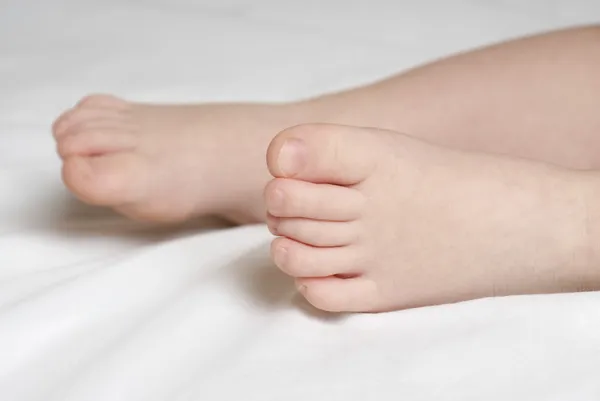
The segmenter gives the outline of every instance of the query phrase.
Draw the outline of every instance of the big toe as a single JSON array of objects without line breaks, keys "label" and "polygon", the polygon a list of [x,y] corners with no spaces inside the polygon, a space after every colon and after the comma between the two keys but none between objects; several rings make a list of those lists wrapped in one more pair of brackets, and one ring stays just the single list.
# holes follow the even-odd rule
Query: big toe
[{"label": "big toe", "polygon": [[90,157],[70,157],[64,160],[62,173],[65,184],[76,196],[87,203],[103,206],[117,206],[134,202],[143,196],[144,183],[148,184],[145,179],[144,161],[140,156],[130,153],[119,153],[109,155]]},{"label": "big toe", "polygon": [[340,185],[352,185],[360,183],[370,175],[376,165],[378,151],[380,143],[369,129],[345,126],[325,124],[305,124],[286,129],[277,135],[270,144],[267,154],[267,161],[270,172],[274,177],[292,178],[319,183],[328,183]]}]

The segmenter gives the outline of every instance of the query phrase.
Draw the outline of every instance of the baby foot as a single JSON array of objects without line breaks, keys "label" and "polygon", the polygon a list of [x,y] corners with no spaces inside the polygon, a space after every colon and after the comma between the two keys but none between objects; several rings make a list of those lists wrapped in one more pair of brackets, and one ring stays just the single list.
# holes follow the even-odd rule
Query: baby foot
[{"label": "baby foot", "polygon": [[467,300],[488,296],[581,290],[591,286],[600,287],[599,273],[592,277],[582,269],[586,259],[585,210],[580,176],[576,173],[537,163],[446,149],[388,131],[328,125],[304,125],[285,130],[272,141],[268,151],[268,167],[275,178],[266,186],[267,222],[272,233],[280,237],[272,242],[272,255],[277,266],[295,278],[300,292],[316,307],[331,311],[383,311]]},{"label": "baby foot", "polygon": [[268,180],[268,173],[264,164],[264,152],[270,139],[280,130],[290,125],[286,106],[235,105],[165,106],[131,103],[112,96],[94,95],[85,98],[54,122],[53,130],[59,153],[63,160],[63,179],[68,188],[80,199],[91,204],[111,207],[130,217],[143,220],[173,222],[204,214],[221,215],[241,223],[262,221],[264,217],[262,189]]}]

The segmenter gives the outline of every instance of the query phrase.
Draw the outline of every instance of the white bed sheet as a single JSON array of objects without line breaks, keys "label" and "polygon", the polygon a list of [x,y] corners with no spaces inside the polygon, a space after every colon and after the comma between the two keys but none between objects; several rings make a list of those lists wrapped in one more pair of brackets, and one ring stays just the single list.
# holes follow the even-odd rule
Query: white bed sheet
[{"label": "white bed sheet", "polygon": [[173,231],[127,221],[107,211],[82,205],[71,198],[61,184],[49,124],[58,113],[88,92],[113,92],[139,101],[286,100],[366,82],[448,53],[536,31],[599,20],[599,0],[376,1],[342,0],[318,1],[70,0],[0,0],[0,401],[45,400],[345,400],[600,400],[600,294],[592,293],[492,299],[377,315],[332,316],[312,309],[294,293],[291,281],[271,265],[266,254],[270,236],[264,226],[227,229],[207,221]]}]

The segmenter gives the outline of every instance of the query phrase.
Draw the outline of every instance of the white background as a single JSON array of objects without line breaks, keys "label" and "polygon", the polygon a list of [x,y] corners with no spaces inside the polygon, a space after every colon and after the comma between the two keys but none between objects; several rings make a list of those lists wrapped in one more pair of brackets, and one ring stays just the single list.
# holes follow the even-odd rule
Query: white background
[{"label": "white background", "polygon": [[112,92],[138,101],[288,100],[365,83],[446,54],[533,32],[600,20],[600,1],[467,0],[447,1],[269,0],[241,1],[148,0],[70,1],[0,0],[0,401],[109,400],[346,400],[600,400],[600,294],[553,295],[486,300],[378,315],[333,316],[316,311],[294,294],[292,282],[273,267],[266,256],[270,236],[264,226],[224,230],[207,221],[175,231],[128,222],[105,210],[83,206],[71,198],[60,184],[59,165],[48,128],[53,118],[87,92]]}]

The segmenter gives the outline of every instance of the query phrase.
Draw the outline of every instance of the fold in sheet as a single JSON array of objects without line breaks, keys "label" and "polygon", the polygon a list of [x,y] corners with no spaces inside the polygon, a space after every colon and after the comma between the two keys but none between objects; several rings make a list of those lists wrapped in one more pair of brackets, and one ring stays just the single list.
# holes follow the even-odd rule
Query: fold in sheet
[{"label": "fold in sheet", "polygon": [[72,199],[60,182],[60,165],[48,130],[53,118],[87,92],[111,92],[139,101],[289,100],[370,81],[445,54],[528,33],[596,20],[600,12],[598,1],[372,1],[196,1],[188,0],[68,1],[0,0],[0,317],[0,397],[1,401],[164,400],[401,400],[600,400],[600,294],[588,293],[491,299],[375,315],[331,315],[314,310],[296,294],[292,282],[268,261],[269,234],[263,225],[232,229],[208,220],[175,229],[130,222],[106,210],[85,206]]}]

